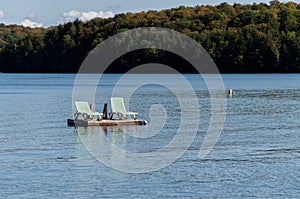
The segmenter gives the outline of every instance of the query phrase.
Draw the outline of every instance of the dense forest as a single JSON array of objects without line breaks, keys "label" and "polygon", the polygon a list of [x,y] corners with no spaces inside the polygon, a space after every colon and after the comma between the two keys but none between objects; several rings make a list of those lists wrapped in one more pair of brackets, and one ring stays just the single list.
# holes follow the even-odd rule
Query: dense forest
[{"label": "dense forest", "polygon": [[[72,73],[76,72],[87,55],[95,46],[109,37],[121,32],[138,27],[162,27],[172,29],[185,34],[197,41],[204,47],[213,59],[222,73],[244,73],[251,72],[255,73],[270,72],[300,72],[300,4],[291,2],[285,3],[274,0],[267,4],[263,3],[247,5],[237,4],[230,5],[226,3],[214,6],[206,5],[201,5],[193,7],[187,7],[181,6],[176,8],[158,11],[151,10],[146,12],[119,14],[107,19],[97,18],[87,22],[76,21],[47,28],[26,28],[22,26],[0,24],[0,72],[7,72]],[[124,68],[128,69],[142,63],[151,62],[162,63],[181,67],[181,71],[190,72],[185,61],[172,54],[159,51],[150,51],[153,53],[145,53],[147,49],[140,52],[132,52],[120,58],[113,63],[115,67],[109,72],[124,72]]]}]

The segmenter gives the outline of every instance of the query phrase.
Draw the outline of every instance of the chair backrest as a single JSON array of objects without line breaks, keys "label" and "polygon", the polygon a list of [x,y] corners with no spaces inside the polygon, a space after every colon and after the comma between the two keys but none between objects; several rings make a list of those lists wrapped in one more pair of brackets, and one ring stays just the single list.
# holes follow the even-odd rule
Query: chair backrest
[{"label": "chair backrest", "polygon": [[126,110],[123,98],[111,98],[111,104],[112,112],[119,112],[123,113],[127,111]]},{"label": "chair backrest", "polygon": [[89,114],[93,112],[91,111],[88,103],[89,102],[75,102],[75,105],[78,112],[85,113]]}]

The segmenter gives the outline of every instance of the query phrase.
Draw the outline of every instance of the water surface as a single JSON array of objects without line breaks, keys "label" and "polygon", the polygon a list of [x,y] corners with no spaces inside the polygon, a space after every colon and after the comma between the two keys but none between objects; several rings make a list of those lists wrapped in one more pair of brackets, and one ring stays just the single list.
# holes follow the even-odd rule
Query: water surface
[{"label": "water surface", "polygon": [[[198,153],[209,123],[210,113],[210,98],[203,82],[195,74],[186,76],[193,86],[198,98],[201,111],[200,124],[195,140],[182,157],[167,167],[150,173],[130,174],[114,170],[100,163],[88,152],[79,136],[91,137],[103,144],[106,140],[114,142],[118,147],[129,151],[140,152],[152,151],[162,147],[172,140],[178,126],[180,112],[178,100],[170,90],[158,85],[148,85],[136,90],[130,101],[130,108],[138,112],[140,118],[150,120],[149,111],[151,104],[162,104],[168,116],[167,122],[160,132],[153,137],[145,139],[137,139],[125,133],[143,133],[148,127],[140,126],[136,127],[98,128],[93,127],[76,129],[66,125],[66,119],[72,117],[72,94],[75,75],[55,74],[0,74],[0,108],[1,112],[0,151],[0,198],[21,198],[185,198],[300,198],[300,179],[300,121],[300,74],[279,74],[223,75],[225,89],[232,88],[235,94],[231,97],[227,96],[227,106],[226,123],[219,140],[211,153],[204,159],[198,159]],[[109,95],[119,75],[106,75],[97,91],[95,104],[98,111],[102,111],[103,103],[109,102]]]}]

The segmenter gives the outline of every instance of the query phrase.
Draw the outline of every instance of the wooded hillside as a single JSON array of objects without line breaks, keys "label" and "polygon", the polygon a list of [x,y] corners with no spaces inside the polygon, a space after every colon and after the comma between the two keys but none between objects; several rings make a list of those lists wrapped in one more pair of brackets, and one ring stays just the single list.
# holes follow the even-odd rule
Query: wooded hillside
[{"label": "wooded hillside", "polygon": [[[268,4],[263,3],[248,5],[235,4],[231,5],[224,3],[214,6],[180,7],[166,10],[135,13],[118,14],[114,18],[104,19],[99,18],[86,22],[76,21],[48,28],[25,28],[21,26],[0,24],[0,72],[35,72],[72,73],[77,72],[79,67],[86,56],[95,46],[109,37],[121,32],[138,27],[162,27],[172,29],[184,33],[199,42],[213,58],[221,72],[231,72],[235,73],[246,72],[300,72],[300,4],[291,2],[282,4],[278,1],[272,1]],[[144,62],[164,62],[163,60],[174,60],[171,54],[155,51],[151,53],[131,53],[121,58],[114,63],[116,66],[112,72],[124,72],[124,68],[129,68]],[[187,66],[181,66],[183,71],[190,72]],[[142,60],[138,64],[131,60]],[[168,59],[162,56],[169,56]]]}]

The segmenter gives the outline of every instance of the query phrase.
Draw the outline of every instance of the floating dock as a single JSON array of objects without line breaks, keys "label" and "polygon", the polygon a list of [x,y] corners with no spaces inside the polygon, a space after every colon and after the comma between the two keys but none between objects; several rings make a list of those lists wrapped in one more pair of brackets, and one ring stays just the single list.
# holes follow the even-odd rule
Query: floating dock
[{"label": "floating dock", "polygon": [[133,125],[146,125],[147,123],[147,121],[143,120],[123,120],[111,119],[113,120],[106,119],[98,121],[96,120],[80,120],[68,119],[67,122],[68,126],[81,126],[85,127],[90,126],[116,126]]}]

